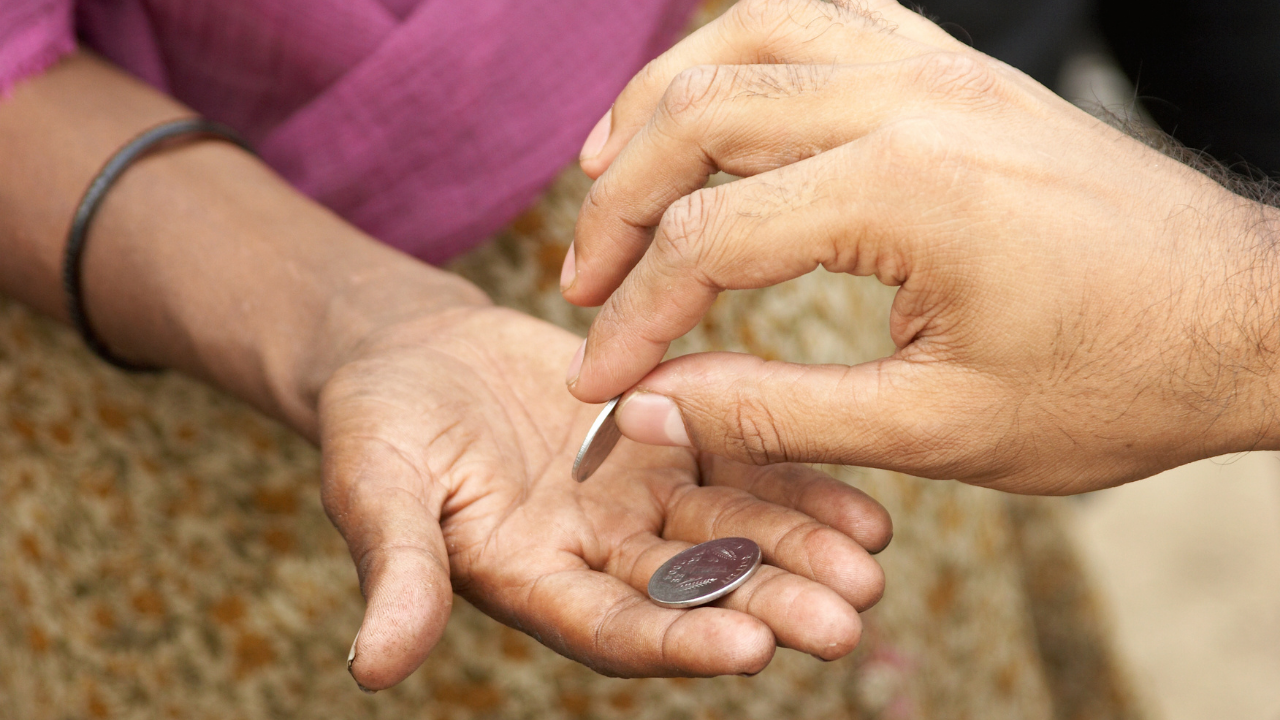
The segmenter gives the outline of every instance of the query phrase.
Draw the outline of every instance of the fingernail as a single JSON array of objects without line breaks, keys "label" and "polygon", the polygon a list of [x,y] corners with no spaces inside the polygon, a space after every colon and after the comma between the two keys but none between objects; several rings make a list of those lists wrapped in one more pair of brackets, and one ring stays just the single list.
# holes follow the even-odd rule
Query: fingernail
[{"label": "fingernail", "polygon": [[353,666],[356,656],[356,645],[361,631],[358,630],[350,649],[347,661],[347,669],[361,691],[367,694],[373,694],[377,691],[368,688],[361,684],[355,677],[353,670]]},{"label": "fingernail", "polygon": [[580,161],[590,160],[600,154],[609,138],[611,126],[612,107],[607,113],[599,120],[589,134],[580,153]]},{"label": "fingernail", "polygon": [[577,350],[570,363],[566,377],[566,383],[570,386],[574,385],[578,379],[583,361],[586,344],[586,340],[584,340]]},{"label": "fingernail", "polygon": [[627,398],[619,408],[615,419],[623,434],[635,441],[656,445],[692,447],[680,410],[673,400],[665,396],[649,392],[639,391]]},{"label": "fingernail", "polygon": [[562,293],[567,291],[573,284],[576,279],[576,254],[574,248],[574,244],[571,242],[565,257],[560,278],[560,286]]}]

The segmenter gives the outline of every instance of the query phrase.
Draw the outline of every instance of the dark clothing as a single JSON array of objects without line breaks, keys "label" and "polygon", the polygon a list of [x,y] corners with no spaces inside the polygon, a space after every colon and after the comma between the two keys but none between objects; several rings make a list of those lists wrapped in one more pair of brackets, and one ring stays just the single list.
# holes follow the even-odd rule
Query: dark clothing
[{"label": "dark clothing", "polygon": [[923,0],[918,9],[953,35],[981,51],[1019,68],[1047,86],[1054,87],[1063,62],[1088,25],[1092,4],[1089,0]]},{"label": "dark clothing", "polygon": [[1280,178],[1280,2],[1273,0],[994,0],[924,0],[923,12],[978,49],[1019,67],[1052,88],[1065,58],[1084,33],[1091,30],[1105,39],[1125,72],[1133,80],[1143,104],[1164,130],[1189,147],[1205,150],[1229,166],[1244,161],[1276,178]]}]

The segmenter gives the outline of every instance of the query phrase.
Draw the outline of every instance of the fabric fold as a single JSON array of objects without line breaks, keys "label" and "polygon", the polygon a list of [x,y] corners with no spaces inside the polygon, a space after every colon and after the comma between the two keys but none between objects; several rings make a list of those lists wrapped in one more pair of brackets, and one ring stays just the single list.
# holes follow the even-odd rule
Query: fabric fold
[{"label": "fabric fold", "polygon": [[583,139],[630,77],[676,38],[692,13],[697,0],[583,0],[573,3],[534,3],[504,0],[173,0],[0,0],[0,91],[73,51],[77,34],[84,45],[204,115],[234,127],[257,145],[264,159],[295,186],[385,242],[433,262],[441,262],[475,244],[517,215],[576,153]]}]

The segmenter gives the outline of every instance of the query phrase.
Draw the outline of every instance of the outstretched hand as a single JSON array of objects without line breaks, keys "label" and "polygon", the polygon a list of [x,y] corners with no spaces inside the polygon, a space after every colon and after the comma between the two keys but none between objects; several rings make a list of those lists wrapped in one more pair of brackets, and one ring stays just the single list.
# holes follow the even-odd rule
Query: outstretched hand
[{"label": "outstretched hand", "polygon": [[[799,465],[760,469],[693,452],[621,442],[608,462],[583,486],[570,479],[571,461],[598,409],[575,400],[562,386],[563,368],[580,339],[548,324],[489,305],[478,288],[376,242],[293,189],[257,159],[226,143],[191,142],[159,151],[128,171],[95,219],[85,278],[92,320],[108,347],[138,364],[180,369],[239,396],[322,444],[324,506],[349,544],[368,604],[350,669],[364,687],[385,689],[420,665],[445,628],[454,589],[490,614],[602,672],[620,675],[708,675],[759,671],[778,643],[830,659],[850,651],[860,637],[857,610],[876,602],[884,585],[881,570],[868,553],[886,545],[891,530],[884,508],[852,488]],[[142,129],[192,112],[100,59],[81,52],[20,87],[0,105],[0,289],[56,317],[65,312],[57,273],[67,222],[99,162]],[[688,544],[736,534],[757,540],[769,566],[715,606],[684,611],[659,608],[643,595],[650,573]]]},{"label": "outstretched hand", "polygon": [[[423,661],[444,630],[454,590],[492,616],[603,673],[622,676],[711,675],[758,672],[771,660],[776,643],[831,660],[852,651],[860,636],[858,611],[876,603],[883,589],[883,573],[869,553],[887,545],[892,530],[885,510],[860,491],[800,465],[759,468],[679,449],[639,445],[624,439],[597,473],[583,485],[571,480],[570,470],[577,448],[599,409],[572,399],[561,382],[563,366],[581,340],[546,323],[504,309],[479,307],[449,311],[386,328],[371,336],[323,388],[320,405],[325,507],[350,546],[368,605],[354,649],[352,673],[364,688],[382,689],[402,680]],[[691,544],[727,536],[748,536],[760,544],[767,564],[747,584],[714,605],[690,610],[663,609],[644,595],[649,576],[666,560]]]},{"label": "outstretched hand", "polygon": [[[649,65],[631,82],[585,146],[582,166],[595,180],[583,209],[561,282],[566,299],[581,305],[604,304],[567,376],[572,394],[593,403],[627,392],[617,416],[624,435],[651,444],[690,446],[745,462],[818,461],[875,466],[1032,493],[1078,493],[1146,476],[1185,462],[1233,451],[1280,445],[1274,414],[1268,407],[1277,349],[1273,212],[1078,110],[1018,71],[970,49],[891,0],[745,0]],[[671,341],[693,328],[722,290],[767,287],[821,267],[899,286],[888,325],[898,351],[887,359],[856,366],[805,366],[724,353],[686,356],[659,365]],[[745,178],[704,190],[708,176],[719,169]]]}]

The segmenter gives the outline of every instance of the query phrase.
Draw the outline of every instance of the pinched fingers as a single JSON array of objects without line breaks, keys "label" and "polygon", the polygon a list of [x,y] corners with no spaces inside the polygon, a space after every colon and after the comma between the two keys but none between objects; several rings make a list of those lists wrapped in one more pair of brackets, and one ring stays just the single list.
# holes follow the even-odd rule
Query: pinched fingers
[{"label": "pinched fingers", "polygon": [[589,191],[578,220],[564,295],[579,305],[596,305],[605,300],[645,252],[654,229],[676,201],[702,187],[712,173],[721,170],[740,176],[752,176],[800,161],[864,136],[898,118],[929,113],[985,109],[1009,92],[1001,92],[1008,82],[993,64],[971,53],[934,52],[896,61],[866,65],[703,65],[683,71],[670,83],[651,118]]},{"label": "pinched fingers", "polygon": [[[659,363],[672,342],[696,326],[722,290],[766,287],[804,275],[821,265],[832,271],[877,276],[887,284],[904,284],[916,261],[914,224],[930,223],[939,203],[954,191],[946,153],[952,153],[931,121],[900,123],[826,153],[754,177],[692,193],[674,203],[663,216],[649,249],[604,305],[592,325],[580,363],[569,379],[569,391],[583,402],[602,402],[627,390]],[[938,171],[936,175],[920,176],[919,166]]]}]

